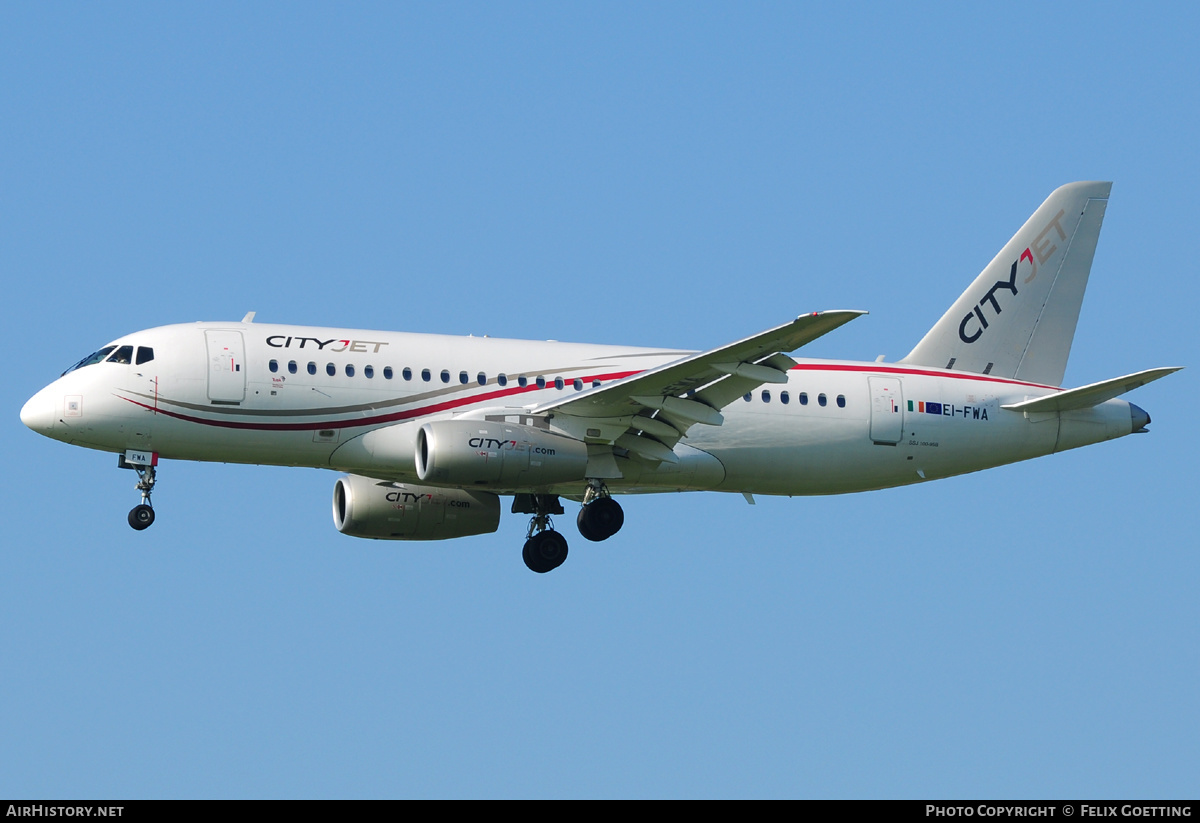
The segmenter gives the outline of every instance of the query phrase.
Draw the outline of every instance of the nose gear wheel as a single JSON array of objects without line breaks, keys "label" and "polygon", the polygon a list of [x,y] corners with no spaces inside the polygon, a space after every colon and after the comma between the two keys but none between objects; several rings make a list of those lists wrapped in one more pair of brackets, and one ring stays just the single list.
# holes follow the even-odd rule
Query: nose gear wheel
[{"label": "nose gear wheel", "polygon": [[130,526],[134,529],[140,531],[145,529],[152,525],[155,519],[155,514],[151,502],[151,494],[156,482],[156,469],[154,465],[139,465],[122,462],[118,464],[136,470],[139,479],[135,487],[141,494],[142,502],[129,511],[127,520]]}]

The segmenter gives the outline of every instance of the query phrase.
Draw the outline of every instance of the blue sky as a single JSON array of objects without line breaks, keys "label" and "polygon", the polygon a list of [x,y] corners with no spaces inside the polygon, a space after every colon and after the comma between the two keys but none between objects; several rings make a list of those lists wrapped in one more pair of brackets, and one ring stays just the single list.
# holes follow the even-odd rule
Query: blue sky
[{"label": "blue sky", "polygon": [[902,358],[1053,188],[1078,179],[1115,181],[1066,380],[1074,386],[1154,366],[1195,366],[1198,19],[1188,4],[1014,4],[956,9],[942,4],[6,4],[0,11],[0,268],[3,322],[14,348],[0,429],[8,461],[0,583],[0,797],[420,796],[1179,797],[1200,789],[1200,564],[1193,524],[1197,432],[1187,415],[1198,385],[1192,368],[1131,394],[1154,417],[1150,434],[926,486],[844,497],[745,501],[738,495],[663,495],[627,499],[625,530],[605,544],[577,546],[556,573],[533,576],[519,560],[525,518],[506,514],[497,534],[444,543],[387,544],[343,538],[331,525],[331,472],[168,462],[160,472],[154,528],[138,535],[124,521],[138,495],[113,458],[46,440],[20,426],[20,404],[75,360],[120,334],[166,323],[237,318],[254,309],[260,321],[693,348],[717,346],[815,309],[869,309],[871,314],[816,342],[806,356]]}]

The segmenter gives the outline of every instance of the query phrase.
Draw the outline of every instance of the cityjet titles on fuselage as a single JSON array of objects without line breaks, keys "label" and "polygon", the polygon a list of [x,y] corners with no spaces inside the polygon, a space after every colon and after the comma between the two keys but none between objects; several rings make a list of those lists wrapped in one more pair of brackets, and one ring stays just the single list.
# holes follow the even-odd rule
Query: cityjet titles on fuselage
[{"label": "cityjet titles on fuselage", "polygon": [[344,339],[333,339],[323,340],[312,337],[296,337],[285,335],[273,335],[266,338],[267,345],[277,348],[315,348],[320,351],[343,352],[378,353],[383,346],[388,345],[387,342]]}]

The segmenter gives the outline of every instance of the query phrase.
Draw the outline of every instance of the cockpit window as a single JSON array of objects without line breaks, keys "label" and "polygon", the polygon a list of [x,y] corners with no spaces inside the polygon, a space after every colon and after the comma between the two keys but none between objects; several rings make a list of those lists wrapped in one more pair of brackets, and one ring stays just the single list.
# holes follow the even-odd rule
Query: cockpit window
[{"label": "cockpit window", "polygon": [[107,362],[122,364],[130,364],[133,359],[133,346],[128,345],[118,347],[107,359]]},{"label": "cockpit window", "polygon": [[103,361],[108,355],[114,351],[115,346],[107,346],[85,357],[63,372],[63,375],[96,363]]},{"label": "cockpit window", "polygon": [[153,360],[154,358],[154,353],[153,349],[149,347],[139,346],[137,349],[136,360],[136,364],[140,365]]}]

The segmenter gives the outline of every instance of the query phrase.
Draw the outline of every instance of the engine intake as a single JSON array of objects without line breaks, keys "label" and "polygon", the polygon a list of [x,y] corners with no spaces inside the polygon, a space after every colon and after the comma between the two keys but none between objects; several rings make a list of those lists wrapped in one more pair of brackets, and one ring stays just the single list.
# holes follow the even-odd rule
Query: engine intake
[{"label": "engine intake", "polygon": [[584,480],[588,460],[586,443],[525,425],[475,420],[442,420],[425,423],[417,433],[416,454],[417,475],[423,481],[460,486],[486,486],[499,489],[531,488]]},{"label": "engine intake", "polygon": [[438,540],[495,532],[498,528],[501,510],[498,496],[492,493],[470,490],[446,489],[383,481],[356,475],[350,475],[337,479],[333,496],[333,516],[336,529],[352,537],[395,540]]}]

